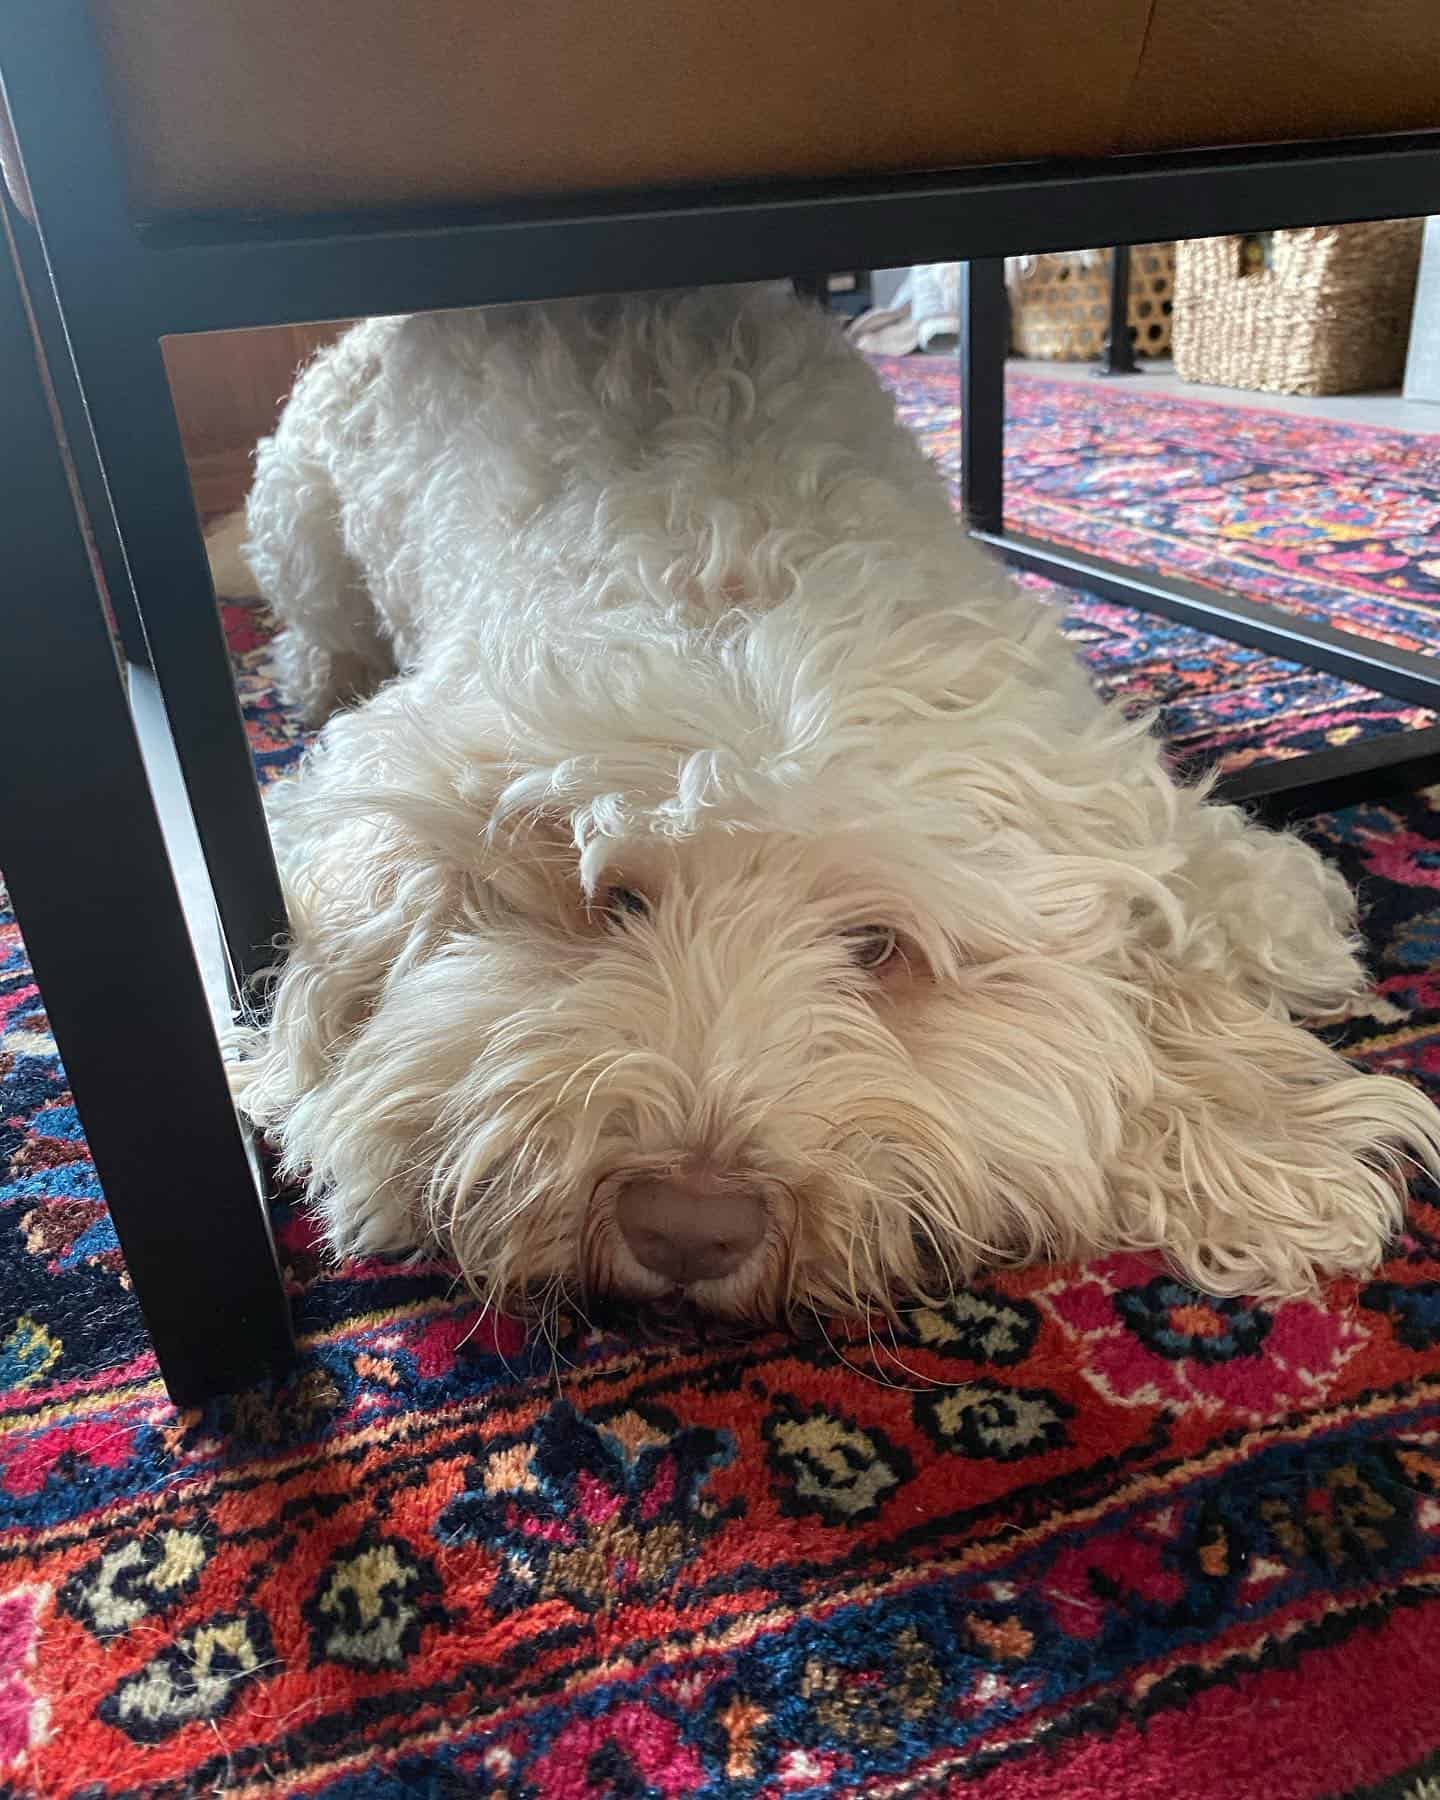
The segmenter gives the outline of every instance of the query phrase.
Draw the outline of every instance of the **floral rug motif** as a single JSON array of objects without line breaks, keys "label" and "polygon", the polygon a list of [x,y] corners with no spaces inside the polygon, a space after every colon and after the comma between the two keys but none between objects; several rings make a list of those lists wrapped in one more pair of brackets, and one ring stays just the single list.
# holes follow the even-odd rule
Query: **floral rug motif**
[{"label": "floral rug motif", "polygon": [[[644,1336],[622,1317],[567,1318],[553,1348],[477,1312],[442,1265],[381,1260],[323,1267],[309,1221],[283,1198],[274,1217],[304,1352],[287,1380],[181,1413],[161,1390],[15,923],[0,913],[0,1788],[6,1800],[189,1800],[196,1795],[672,1800],[679,1796],[1161,1800],[1422,1798],[1436,1772],[1440,1714],[1440,1195],[1417,1194],[1406,1235],[1376,1279],[1283,1307],[1203,1298],[1138,1256],[1007,1274],[909,1317],[901,1335]],[[1191,531],[1227,454],[1255,469],[1305,469],[1328,494],[1365,486],[1372,521],[1437,462],[1433,440],[1305,427],[1271,415],[1216,413],[1131,399],[1032,381],[1014,405],[1024,449],[1015,505],[1065,508],[1074,533]],[[1440,817],[1431,794],[1320,819],[1315,838],[1361,886],[1378,996],[1342,1033],[1351,1055],[1440,1089]],[[1231,657],[1218,675],[1205,639],[1079,601],[1071,628],[1114,693],[1165,697],[1177,736],[1241,756],[1377,719],[1372,700]],[[1401,570],[1337,563],[1321,505],[1304,537],[1287,498],[1288,541],[1264,579],[1331,583],[1330,605],[1422,633],[1420,552]],[[294,760],[301,740],[270,685],[263,617],[227,609],[249,728],[266,779]],[[948,455],[933,365],[888,370],[916,424]],[[205,1171],[169,1170],[179,1202],[204,1206]],[[1217,518],[1273,505],[1254,482],[1245,501],[1211,493]],[[163,1083],[157,1080],[157,1160],[164,1147]]]}]

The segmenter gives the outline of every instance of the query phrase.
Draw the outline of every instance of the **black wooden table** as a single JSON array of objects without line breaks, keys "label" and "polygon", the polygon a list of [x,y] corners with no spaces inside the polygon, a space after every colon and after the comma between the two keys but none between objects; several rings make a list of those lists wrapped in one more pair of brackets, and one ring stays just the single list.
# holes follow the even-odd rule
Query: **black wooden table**
[{"label": "black wooden table", "polygon": [[[26,571],[9,606],[6,705],[0,715],[2,857],[76,1099],[167,1383],[177,1398],[197,1398],[262,1374],[287,1353],[287,1314],[246,1144],[225,1098],[216,1042],[141,757],[179,759],[237,990],[272,957],[286,920],[159,347],[167,334],[959,259],[968,263],[962,350],[964,496],[974,530],[1014,564],[1421,704],[1440,709],[1440,671],[1432,661],[1226,594],[1018,536],[1005,528],[1002,457],[1006,255],[1440,211],[1440,133],[841,180],[665,190],[395,214],[133,218],[101,65],[84,0],[24,1],[0,11],[0,67],[40,225],[19,261],[40,274],[56,388],[75,435],[73,461],[105,545],[124,648],[164,705],[128,709],[80,541],[14,280],[5,270],[3,365],[7,407],[0,517],[7,568]],[[1376,789],[1440,780],[1440,727],[1247,771],[1226,792],[1293,817]]]}]

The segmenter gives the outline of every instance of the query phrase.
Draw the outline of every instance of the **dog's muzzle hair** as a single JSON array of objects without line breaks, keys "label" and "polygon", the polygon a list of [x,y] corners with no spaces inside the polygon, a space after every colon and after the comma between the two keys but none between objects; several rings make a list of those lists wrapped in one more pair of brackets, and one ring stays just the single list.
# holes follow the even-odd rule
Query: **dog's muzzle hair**
[{"label": "dog's muzzle hair", "polygon": [[892,1307],[905,1294],[937,1298],[989,1262],[1150,1247],[1213,1292],[1296,1293],[1325,1272],[1368,1272],[1401,1222],[1407,1175],[1440,1164],[1436,1111],[1404,1082],[1357,1072],[1302,1024],[1364,1006],[1350,894],[1311,849],[1173,783],[1145,726],[1099,704],[1044,609],[974,548],[874,376],[817,312],[768,293],[723,292],[369,323],[313,364],[258,458],[247,554],[284,627],[280,662],[291,693],[326,729],[270,809],[293,922],[264,1023],[243,1037],[234,1077],[243,1105],[277,1140],[342,1253],[441,1243],[486,1296],[675,1296],[741,1318]]}]

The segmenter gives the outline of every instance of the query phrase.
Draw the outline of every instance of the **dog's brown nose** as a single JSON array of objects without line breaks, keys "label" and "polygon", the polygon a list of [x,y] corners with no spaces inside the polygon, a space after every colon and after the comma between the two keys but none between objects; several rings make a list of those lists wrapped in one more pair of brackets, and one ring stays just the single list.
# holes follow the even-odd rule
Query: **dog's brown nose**
[{"label": "dog's brown nose", "polygon": [[616,1202],[616,1219],[630,1251],[644,1267],[679,1285],[717,1279],[733,1272],[764,1239],[767,1207],[759,1193],[745,1185],[700,1172],[634,1180],[623,1188]]}]

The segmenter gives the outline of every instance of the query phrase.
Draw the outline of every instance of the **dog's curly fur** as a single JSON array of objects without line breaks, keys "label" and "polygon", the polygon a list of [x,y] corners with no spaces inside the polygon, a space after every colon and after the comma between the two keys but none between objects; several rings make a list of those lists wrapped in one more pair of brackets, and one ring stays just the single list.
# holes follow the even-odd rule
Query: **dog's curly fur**
[{"label": "dog's curly fur", "polygon": [[1309,848],[1173,782],[1150,731],[1096,701],[1055,620],[971,543],[876,377],[819,311],[769,291],[722,291],[368,322],[313,363],[258,457],[247,554],[281,622],[285,679],[324,734],[272,807],[294,929],[266,1023],[246,1041],[235,1076],[245,1109],[277,1138],[343,1253],[443,1241],[483,1292],[600,1290],[647,1298],[667,1285],[632,1257],[612,1216],[616,1181],[700,1155],[764,1193],[766,1241],[737,1272],[692,1290],[701,1306],[738,1315],[858,1308],[947,1287],[984,1261],[1154,1246],[1190,1281],[1218,1293],[1293,1294],[1323,1271],[1370,1271],[1400,1220],[1407,1169],[1440,1164],[1440,1114],[1402,1081],[1360,1073],[1294,1021],[1346,1009],[1364,992],[1348,888]]}]

